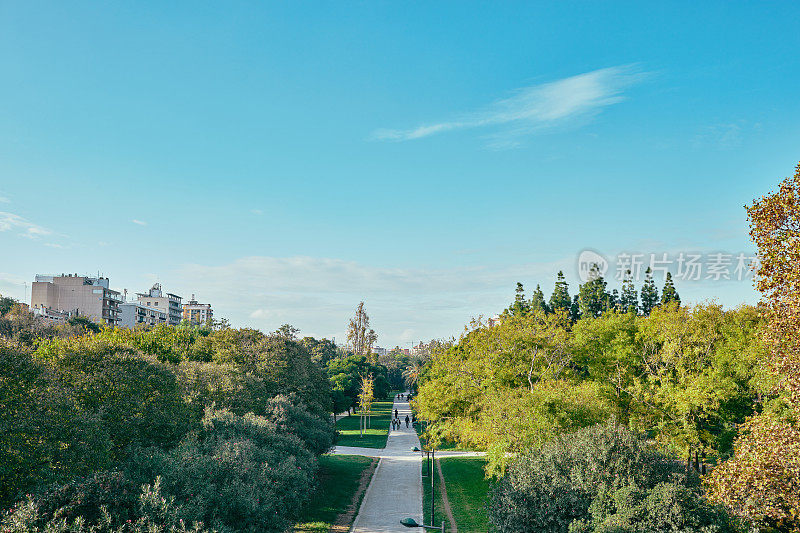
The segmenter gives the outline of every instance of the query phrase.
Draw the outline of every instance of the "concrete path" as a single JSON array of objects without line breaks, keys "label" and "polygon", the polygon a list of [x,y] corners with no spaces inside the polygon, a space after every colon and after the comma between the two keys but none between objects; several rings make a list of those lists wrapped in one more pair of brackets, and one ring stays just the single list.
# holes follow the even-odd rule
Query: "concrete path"
[{"label": "concrete path", "polygon": [[386,446],[383,450],[365,448],[337,447],[334,453],[348,453],[381,457],[380,462],[372,478],[351,531],[355,533],[366,533],[409,532],[410,530],[399,523],[402,518],[412,517],[419,523],[423,523],[421,472],[421,456],[419,452],[412,452],[413,447],[421,448],[420,443],[413,427],[405,427],[404,417],[411,414],[408,402],[395,400],[393,408],[398,410],[400,418],[403,422],[401,430],[390,430]]}]

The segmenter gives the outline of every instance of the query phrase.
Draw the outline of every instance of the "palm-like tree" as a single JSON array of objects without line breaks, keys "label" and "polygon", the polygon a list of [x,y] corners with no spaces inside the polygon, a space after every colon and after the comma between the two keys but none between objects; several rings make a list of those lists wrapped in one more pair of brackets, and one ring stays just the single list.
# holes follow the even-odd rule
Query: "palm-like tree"
[{"label": "palm-like tree", "polygon": [[425,363],[420,359],[414,359],[406,368],[402,375],[409,390],[413,390],[417,384]]}]

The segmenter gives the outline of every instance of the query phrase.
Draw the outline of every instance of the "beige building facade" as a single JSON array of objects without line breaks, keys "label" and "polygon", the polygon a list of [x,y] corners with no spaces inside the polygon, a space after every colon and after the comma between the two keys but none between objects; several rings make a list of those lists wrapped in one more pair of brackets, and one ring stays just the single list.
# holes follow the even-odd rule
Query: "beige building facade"
[{"label": "beige building facade", "polygon": [[96,322],[111,325],[117,325],[120,320],[120,311],[119,306],[122,302],[119,292],[109,289],[109,278],[72,275],[63,274],[59,276],[36,275],[35,280],[32,285],[31,302],[31,308],[47,309],[57,312],[85,316]]},{"label": "beige building facade", "polygon": [[182,318],[182,312],[181,297],[171,293],[164,293],[160,284],[156,283],[147,293],[138,293],[137,296],[139,302],[145,306],[157,309],[166,313],[168,325],[179,325]]},{"label": "beige building facade", "polygon": [[183,319],[188,321],[194,325],[204,325],[213,318],[213,311],[210,304],[201,304],[196,301],[193,293],[189,302],[183,305]]}]

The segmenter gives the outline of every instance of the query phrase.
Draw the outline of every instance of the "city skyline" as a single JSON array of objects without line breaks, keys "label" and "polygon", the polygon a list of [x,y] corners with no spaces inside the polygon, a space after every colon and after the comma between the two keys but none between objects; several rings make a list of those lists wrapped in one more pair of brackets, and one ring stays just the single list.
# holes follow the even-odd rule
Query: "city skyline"
[{"label": "city skyline", "polygon": [[[580,252],[594,250],[610,260],[610,287],[619,287],[613,266],[620,254],[726,255],[754,255],[743,207],[773,188],[797,165],[800,66],[795,57],[800,41],[794,27],[800,8],[789,1],[762,6],[680,2],[659,6],[631,4],[620,10],[587,3],[483,5],[479,4],[318,6],[313,11],[293,4],[204,6],[143,4],[108,6],[48,2],[34,6],[21,3],[0,6],[0,64],[9,82],[0,86],[0,245],[6,259],[0,270],[0,293],[29,302],[34,274],[102,272],[116,290],[142,291],[159,281],[171,292],[213,303],[215,316],[269,332],[288,322],[307,335],[341,339],[357,302],[364,300],[382,347],[457,335],[472,316],[497,314],[512,301],[516,281],[550,292],[561,269],[576,293]],[[715,300],[728,307],[758,301],[750,279],[675,281],[685,303]]]}]

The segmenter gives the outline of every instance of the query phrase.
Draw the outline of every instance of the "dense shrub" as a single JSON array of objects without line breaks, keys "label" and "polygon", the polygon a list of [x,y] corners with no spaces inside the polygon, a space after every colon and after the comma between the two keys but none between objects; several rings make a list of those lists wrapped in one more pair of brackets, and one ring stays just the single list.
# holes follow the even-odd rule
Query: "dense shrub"
[{"label": "dense shrub", "polygon": [[51,488],[37,499],[37,518],[36,525],[42,528],[53,519],[64,519],[71,524],[76,518],[81,517],[88,523],[96,523],[104,516],[100,509],[105,508],[113,520],[113,525],[117,526],[136,519],[140,492],[140,488],[119,471],[105,471],[74,480],[69,483]]},{"label": "dense shrub", "polygon": [[150,479],[160,474],[164,492],[174,496],[182,517],[188,522],[201,522],[220,531],[282,532],[292,523],[310,492],[316,471],[316,460],[298,437],[278,431],[275,422],[251,414],[240,416],[226,410],[215,410],[208,408],[201,429],[188,437],[173,450],[167,451],[157,448],[140,449],[131,461],[131,476],[135,479]]},{"label": "dense shrub", "polygon": [[154,484],[143,486],[134,509],[133,517],[120,522],[119,517],[114,517],[108,507],[102,506],[95,510],[96,519],[88,519],[83,516],[72,517],[72,513],[67,510],[58,510],[50,515],[43,513],[40,504],[30,498],[5,512],[0,522],[0,531],[26,533],[195,533],[204,533],[213,531],[202,528],[202,524],[194,524],[190,528],[181,517],[173,498],[162,495],[158,478]]},{"label": "dense shrub", "polygon": [[0,341],[0,506],[4,507],[35,488],[90,473],[94,470],[106,468],[111,461],[112,442],[108,428],[104,426],[100,413],[81,409],[74,388],[62,386],[59,372],[33,357],[27,349]]},{"label": "dense shrub", "polygon": [[561,532],[565,533],[682,532],[733,532],[734,528],[725,513],[702,498],[697,478],[686,475],[683,467],[653,450],[646,441],[618,425],[597,425],[553,440],[536,453],[517,458],[493,490],[490,499],[490,519],[499,533]]},{"label": "dense shrub", "polygon": [[[330,418],[330,383],[303,345],[291,339],[250,330],[221,330],[159,327],[151,331],[104,328],[98,334],[52,335],[27,344],[0,339],[0,510],[32,493],[5,518],[3,531],[184,531],[184,524],[203,523],[220,531],[283,531],[292,523],[310,492],[316,472],[316,455],[331,448],[335,435]],[[164,483],[147,493],[148,506],[143,507],[138,488],[158,478]]]},{"label": "dense shrub", "polygon": [[319,455],[328,452],[335,442],[336,434],[335,428],[330,417],[323,418],[309,412],[296,396],[279,395],[266,402],[265,417],[275,423],[279,431],[288,433],[299,438],[312,453]]},{"label": "dense shrub", "polygon": [[270,397],[262,380],[232,364],[198,363],[200,362],[184,361],[174,368],[184,402],[189,406],[197,420],[201,419],[206,406],[215,405],[218,409],[226,408],[237,414],[242,415],[248,412],[263,415],[266,403]]},{"label": "dense shrub", "polygon": [[168,447],[178,442],[186,432],[190,423],[189,412],[183,401],[177,381],[171,366],[158,361],[153,357],[140,354],[131,348],[117,346],[99,338],[86,337],[42,343],[36,353],[53,371],[54,381],[52,385],[71,392],[77,408],[85,412],[98,414],[112,441],[114,457],[121,460],[126,448],[131,445]]},{"label": "dense shrub", "polygon": [[331,413],[330,384],[319,366],[312,361],[311,355],[306,347],[298,342],[277,334],[266,335],[257,330],[243,328],[221,330],[214,333],[211,339],[213,346],[213,362],[220,364],[232,364],[262,380],[269,396],[285,393],[296,393],[310,411],[321,416]]},{"label": "dense shrub", "polygon": [[34,491],[43,486],[110,468],[124,460],[131,445],[173,447],[185,434],[191,421],[171,367],[150,357],[89,338],[45,341],[34,354],[16,345],[0,341],[0,465],[0,504],[9,504],[24,493]]}]

